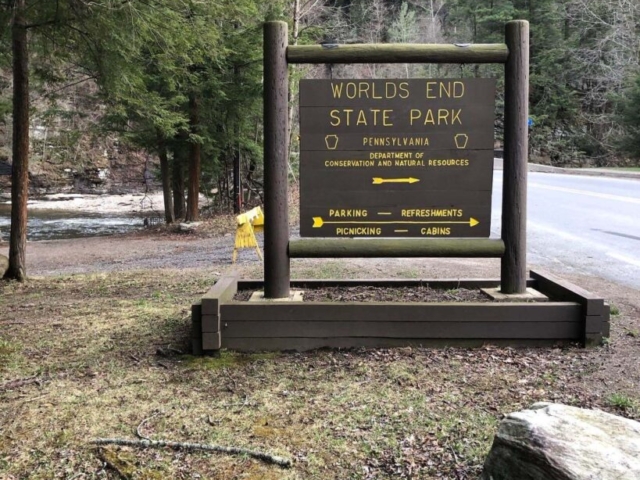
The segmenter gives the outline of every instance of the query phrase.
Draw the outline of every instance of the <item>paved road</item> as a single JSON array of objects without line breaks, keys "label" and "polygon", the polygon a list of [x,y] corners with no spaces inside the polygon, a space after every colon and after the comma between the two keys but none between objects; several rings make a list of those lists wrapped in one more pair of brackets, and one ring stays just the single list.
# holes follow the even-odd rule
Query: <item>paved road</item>
[{"label": "paved road", "polygon": [[[640,290],[640,180],[541,173],[530,173],[528,179],[528,263],[580,274],[596,275]],[[495,171],[494,178],[492,236],[500,237],[502,171]]]}]

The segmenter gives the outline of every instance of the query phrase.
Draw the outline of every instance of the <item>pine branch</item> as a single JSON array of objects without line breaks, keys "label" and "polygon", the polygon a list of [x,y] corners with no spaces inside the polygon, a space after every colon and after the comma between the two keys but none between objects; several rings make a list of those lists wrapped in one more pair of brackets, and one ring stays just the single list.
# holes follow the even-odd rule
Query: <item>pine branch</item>
[{"label": "pine branch", "polygon": [[126,446],[142,448],[162,448],[166,447],[174,449],[182,449],[190,451],[195,451],[197,450],[230,454],[235,455],[247,456],[286,468],[290,468],[293,465],[290,459],[262,452],[235,447],[228,447],[217,445],[178,442],[158,440],[133,440],[114,438],[98,438],[89,442],[96,445],[111,445]]}]

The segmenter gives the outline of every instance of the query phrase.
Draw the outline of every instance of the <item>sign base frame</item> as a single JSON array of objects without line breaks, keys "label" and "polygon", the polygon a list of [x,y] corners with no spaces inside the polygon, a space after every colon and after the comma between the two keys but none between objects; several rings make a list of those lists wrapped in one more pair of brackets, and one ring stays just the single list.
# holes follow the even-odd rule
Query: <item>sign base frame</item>
[{"label": "sign base frame", "polygon": [[[243,302],[232,300],[237,291],[263,289],[263,280],[240,280],[234,275],[222,277],[192,310],[194,352],[214,353],[223,348],[241,351],[288,350],[301,351],[325,348],[391,347],[414,346],[481,346],[486,344],[508,346],[546,346],[579,343],[586,347],[598,346],[609,333],[610,306],[601,298],[547,273],[531,271],[526,285],[549,297],[549,302],[438,302],[416,303],[378,302],[298,302],[261,301]],[[408,279],[321,280],[292,280],[292,289],[337,286],[407,287],[427,284],[434,288],[498,288],[499,279],[448,280]]]}]

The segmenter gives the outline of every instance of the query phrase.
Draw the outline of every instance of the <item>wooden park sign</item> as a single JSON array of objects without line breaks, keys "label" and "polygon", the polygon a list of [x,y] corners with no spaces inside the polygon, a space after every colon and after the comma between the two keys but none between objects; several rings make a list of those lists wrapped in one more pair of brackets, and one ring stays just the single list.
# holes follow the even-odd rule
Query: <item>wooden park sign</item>
[{"label": "wooden park sign", "polygon": [[[553,277],[526,271],[526,207],[529,29],[525,20],[507,23],[504,44],[478,45],[288,45],[287,25],[283,22],[267,22],[264,32],[264,195],[265,201],[264,280],[242,280],[233,275],[221,278],[193,309],[194,351],[227,348],[246,350],[300,350],[324,347],[387,347],[413,345],[551,344],[580,340],[592,345],[608,334],[609,310],[602,299]],[[300,84],[301,150],[301,236],[330,238],[291,238],[289,234],[288,169],[289,65],[295,63],[504,63],[504,157],[501,238],[476,238],[489,236],[492,180],[495,79],[302,80]],[[349,258],[353,257],[495,257],[501,259],[500,280],[432,279],[290,280],[290,258]],[[295,302],[290,295],[290,287],[309,289],[330,286],[418,287],[427,284],[433,288],[494,288],[506,295],[525,294],[529,286],[548,296],[550,302]],[[265,301],[234,301],[237,291],[263,289]]]},{"label": "wooden park sign", "polygon": [[300,230],[303,237],[488,237],[490,233],[495,97],[496,83],[494,79],[441,79],[351,80],[300,80],[300,131],[301,139],[300,184],[301,206]]},{"label": "wooden park sign", "polygon": [[[508,294],[525,292],[527,287],[526,264],[526,188],[528,140],[529,27],[527,21],[512,21],[505,26],[505,44],[437,45],[376,44],[372,45],[288,45],[287,25],[283,22],[267,22],[264,29],[264,180],[265,231],[264,294],[269,299],[289,298],[290,289],[290,258],[328,257],[339,258],[364,256],[429,257],[440,256],[501,257],[501,292]],[[300,63],[413,63],[504,64],[504,158],[501,238],[452,238],[456,231],[445,238],[344,238],[313,238],[291,239],[289,235],[288,183],[289,105],[289,65]],[[319,135],[320,150],[334,148],[333,152],[374,152],[366,149],[359,131],[377,120],[378,124],[368,137],[389,137],[390,146],[375,144],[376,152],[401,151],[419,152],[395,148],[393,138],[420,137],[430,125],[429,103],[449,112],[438,117],[444,132],[442,138],[432,132],[426,135],[430,149],[455,150],[488,150],[492,134],[482,135],[482,128],[492,128],[492,114],[487,114],[486,122],[478,122],[475,137],[459,129],[458,120],[476,122],[473,117],[456,115],[457,104],[467,102],[466,109],[473,109],[474,103],[493,102],[492,89],[475,82],[442,84],[437,80],[422,79],[414,86],[413,81],[394,81],[392,86],[380,81],[343,86],[343,95],[338,100],[348,103],[363,102],[352,108],[364,110],[365,126],[359,112],[347,122],[348,106],[326,103],[335,99],[331,82],[302,98],[303,108],[325,108],[325,114],[319,113],[319,123],[303,121],[301,136],[304,152],[314,152],[314,135]],[[347,209],[350,198],[335,197],[336,205],[321,202],[309,203],[306,183],[303,188],[305,216],[301,230],[302,235],[315,234],[313,217],[320,217],[324,223],[328,208]],[[457,200],[453,194],[448,205],[441,198],[423,200],[423,204],[396,203],[373,206],[396,208],[377,212],[388,212],[401,219],[402,209],[423,210],[440,206],[463,211],[475,206],[470,198],[463,202],[461,193]],[[488,217],[473,218],[482,223],[472,226],[470,211],[468,231],[488,232]],[[389,187],[384,175],[372,175],[368,189]],[[410,128],[395,135],[383,132],[396,127],[384,125],[396,121]],[[467,158],[462,156],[439,156],[432,159],[467,159],[474,164],[482,154],[475,153]],[[457,134],[470,136],[465,149],[458,149],[454,139]],[[340,124],[333,127],[342,131],[331,133],[321,128],[324,123],[327,130],[339,120]],[[326,137],[329,133],[339,136],[334,146]],[[367,160],[361,157],[343,158],[333,160]],[[415,182],[400,186],[404,188],[420,185]],[[380,108],[370,102],[382,102]],[[352,209],[366,209],[354,204]],[[399,192],[398,184],[391,184]]]}]

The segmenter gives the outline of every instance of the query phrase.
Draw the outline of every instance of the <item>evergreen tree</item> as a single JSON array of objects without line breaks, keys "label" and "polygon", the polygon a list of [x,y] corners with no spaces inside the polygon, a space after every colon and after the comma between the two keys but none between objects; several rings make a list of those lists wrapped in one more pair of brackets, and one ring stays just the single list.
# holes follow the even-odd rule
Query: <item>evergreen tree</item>
[{"label": "evergreen tree", "polygon": [[619,100],[620,112],[619,118],[626,131],[622,138],[620,145],[622,151],[627,153],[637,160],[640,160],[640,110],[637,105],[640,105],[640,74],[636,74],[631,83]]},{"label": "evergreen tree", "polygon": [[57,58],[66,58],[68,46],[72,44],[70,40],[73,35],[67,36],[60,33],[64,29],[65,33],[75,32],[76,25],[86,18],[87,12],[83,5],[70,1],[60,0],[54,4],[50,2],[35,2],[27,4],[26,0],[11,0],[0,5],[0,22],[12,28],[0,31],[0,42],[6,51],[11,51],[13,80],[12,111],[13,132],[12,151],[11,224],[9,254],[9,267],[5,274],[5,278],[26,281],[26,250],[29,153],[30,67],[30,49],[34,48],[45,60],[38,65],[46,72],[47,62]]}]

